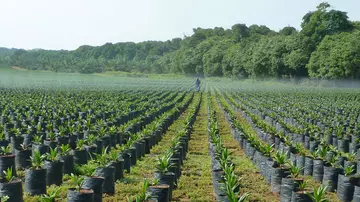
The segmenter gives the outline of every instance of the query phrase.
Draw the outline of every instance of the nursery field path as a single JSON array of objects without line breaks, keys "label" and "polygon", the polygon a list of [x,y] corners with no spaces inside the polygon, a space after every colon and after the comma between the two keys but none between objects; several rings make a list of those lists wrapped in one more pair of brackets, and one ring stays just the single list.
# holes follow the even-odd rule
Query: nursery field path
[{"label": "nursery field path", "polygon": [[213,186],[212,180],[211,159],[209,154],[208,145],[208,141],[207,128],[208,118],[206,96],[207,95],[203,94],[199,112],[196,118],[191,135],[191,139],[189,142],[189,151],[186,159],[182,168],[182,174],[179,180],[178,184],[178,188],[173,191],[173,197],[172,201],[216,201]]},{"label": "nursery field path", "polygon": [[279,201],[280,199],[279,195],[276,195],[271,192],[270,186],[259,172],[252,160],[248,159],[236,140],[232,137],[230,130],[230,125],[226,119],[224,112],[219,106],[214,94],[212,94],[213,103],[219,125],[220,134],[222,138],[224,146],[230,150],[233,154],[233,161],[236,165],[235,170],[236,174],[240,177],[240,181],[241,187],[240,186],[241,193],[249,192],[249,201],[255,201],[272,202]]},{"label": "nursery field path", "polygon": [[170,148],[172,139],[173,139],[175,134],[180,130],[183,125],[183,121],[184,121],[189,112],[192,107],[196,106],[198,99],[199,101],[200,94],[194,94],[194,98],[188,107],[172,125],[171,125],[163,136],[162,140],[150,150],[150,154],[146,154],[143,158],[137,160],[137,164],[131,168],[130,174],[125,173],[125,178],[119,181],[115,184],[116,190],[116,194],[113,196],[107,196],[103,197],[103,202],[110,202],[127,201],[127,197],[131,197],[134,196],[140,192],[144,179],[149,179],[152,183],[154,175],[156,164],[156,160],[158,156],[166,152]]}]

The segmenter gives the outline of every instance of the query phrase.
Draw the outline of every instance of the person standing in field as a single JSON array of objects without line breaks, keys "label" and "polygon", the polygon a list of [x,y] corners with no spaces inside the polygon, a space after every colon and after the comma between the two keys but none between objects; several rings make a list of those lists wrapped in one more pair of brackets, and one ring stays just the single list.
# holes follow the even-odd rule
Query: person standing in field
[{"label": "person standing in field", "polygon": [[196,88],[198,92],[200,89],[200,81],[199,77],[197,77],[196,82]]}]

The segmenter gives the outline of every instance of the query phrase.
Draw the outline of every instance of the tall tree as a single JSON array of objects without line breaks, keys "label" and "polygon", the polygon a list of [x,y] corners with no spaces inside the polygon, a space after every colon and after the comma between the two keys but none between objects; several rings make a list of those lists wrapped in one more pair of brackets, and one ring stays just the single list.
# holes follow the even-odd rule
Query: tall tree
[{"label": "tall tree", "polygon": [[303,21],[301,25],[302,28],[301,33],[311,38],[316,45],[320,43],[323,38],[327,35],[335,34],[340,32],[349,31],[353,29],[352,23],[348,19],[347,13],[337,10],[327,10],[331,7],[328,3],[324,2],[317,6],[317,11],[308,13],[303,17]]}]

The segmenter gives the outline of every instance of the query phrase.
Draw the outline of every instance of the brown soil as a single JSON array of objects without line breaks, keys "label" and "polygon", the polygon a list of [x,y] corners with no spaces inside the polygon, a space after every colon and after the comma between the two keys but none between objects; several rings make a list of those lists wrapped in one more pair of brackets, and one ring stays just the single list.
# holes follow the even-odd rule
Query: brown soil
[{"label": "brown soil", "polygon": [[15,70],[25,71],[26,69],[20,67],[14,66],[10,67]]}]

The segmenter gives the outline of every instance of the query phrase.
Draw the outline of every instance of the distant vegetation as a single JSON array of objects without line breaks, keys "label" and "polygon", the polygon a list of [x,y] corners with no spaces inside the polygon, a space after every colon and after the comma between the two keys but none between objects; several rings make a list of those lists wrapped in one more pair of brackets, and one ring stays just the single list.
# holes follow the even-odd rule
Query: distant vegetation
[{"label": "distant vegetation", "polygon": [[349,21],[346,12],[330,9],[329,3],[321,3],[316,10],[305,14],[302,20],[300,32],[293,27],[285,27],[278,32],[274,31],[263,25],[255,25],[235,24],[230,30],[219,27],[212,29],[195,28],[193,35],[182,38],[176,38],[166,41],[149,41],[138,43],[127,42],[113,44],[109,43],[96,47],[84,45],[73,51],[62,50],[58,51],[37,49],[33,50],[18,50],[0,49],[0,62],[33,70],[37,69],[64,72],[97,73],[107,71],[118,71],[152,73],[174,73],[206,75],[204,76],[251,77],[261,78],[266,77],[308,77],[331,79],[345,78],[352,79],[360,79],[360,22]]}]

